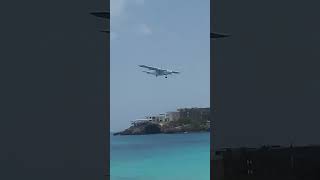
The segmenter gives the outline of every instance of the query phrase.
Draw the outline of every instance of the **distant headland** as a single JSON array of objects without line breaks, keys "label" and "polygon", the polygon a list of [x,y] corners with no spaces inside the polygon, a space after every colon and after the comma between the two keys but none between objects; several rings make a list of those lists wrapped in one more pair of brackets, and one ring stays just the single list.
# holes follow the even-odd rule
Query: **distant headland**
[{"label": "distant headland", "polygon": [[210,108],[181,108],[176,111],[172,112],[168,112],[164,114],[160,114],[155,116],[148,116],[143,119],[139,119],[131,122],[131,126],[123,131],[114,133],[113,135],[136,135],[155,134],[164,133],[168,134],[173,133],[178,133],[201,132],[206,132],[210,131]]}]

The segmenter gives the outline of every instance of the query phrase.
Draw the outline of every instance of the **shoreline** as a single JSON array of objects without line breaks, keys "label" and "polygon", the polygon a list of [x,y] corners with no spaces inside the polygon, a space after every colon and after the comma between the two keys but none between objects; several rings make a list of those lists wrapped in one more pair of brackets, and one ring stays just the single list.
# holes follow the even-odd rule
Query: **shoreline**
[{"label": "shoreline", "polygon": [[116,136],[138,136],[153,135],[171,135],[186,134],[195,134],[206,133],[210,133],[210,131],[195,131],[191,132],[184,132],[168,133],[160,133],[144,134],[122,134],[124,135],[116,134],[120,132],[114,132],[112,133],[110,132],[111,135]]}]

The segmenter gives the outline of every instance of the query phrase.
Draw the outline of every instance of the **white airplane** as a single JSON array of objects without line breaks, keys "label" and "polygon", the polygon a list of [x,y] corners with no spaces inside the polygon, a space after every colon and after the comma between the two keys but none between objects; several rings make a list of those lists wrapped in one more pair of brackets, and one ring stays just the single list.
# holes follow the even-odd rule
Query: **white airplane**
[{"label": "white airplane", "polygon": [[141,72],[145,72],[145,73],[153,75],[157,77],[160,76],[165,76],[166,79],[167,77],[167,75],[178,74],[181,72],[174,71],[163,69],[158,68],[154,67],[152,67],[144,65],[139,65],[139,67],[145,68],[150,70],[152,71],[143,71]]}]

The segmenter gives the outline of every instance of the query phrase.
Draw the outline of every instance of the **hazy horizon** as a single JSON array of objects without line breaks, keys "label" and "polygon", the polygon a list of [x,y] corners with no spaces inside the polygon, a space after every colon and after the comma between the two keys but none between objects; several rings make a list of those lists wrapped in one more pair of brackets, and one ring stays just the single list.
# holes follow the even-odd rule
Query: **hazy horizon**
[{"label": "hazy horizon", "polygon": [[[117,131],[126,128],[130,125],[130,121],[149,115],[164,113],[168,111],[174,111],[178,108],[189,107],[210,107],[210,41],[209,37],[210,29],[210,4],[209,0],[199,2],[195,0],[189,1],[178,0],[174,1],[165,0],[161,1],[149,0],[111,0],[111,33],[110,37],[111,49],[111,82],[110,86],[111,94],[111,131]],[[182,72],[181,74],[169,76],[167,79],[163,77],[155,77],[142,72],[142,68],[137,66],[141,64],[158,67]]]}]

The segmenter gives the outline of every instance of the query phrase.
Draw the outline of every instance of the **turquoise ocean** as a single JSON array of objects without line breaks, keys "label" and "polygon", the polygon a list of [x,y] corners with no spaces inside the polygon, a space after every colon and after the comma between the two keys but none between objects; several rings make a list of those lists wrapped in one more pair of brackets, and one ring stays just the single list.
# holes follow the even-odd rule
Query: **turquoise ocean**
[{"label": "turquoise ocean", "polygon": [[124,136],[111,136],[110,159],[110,168],[111,180],[210,180],[210,133],[189,133],[187,134],[166,134],[146,135]]}]

